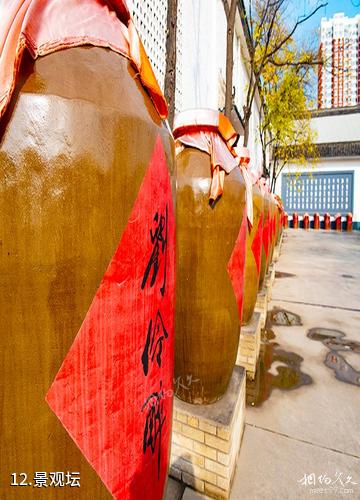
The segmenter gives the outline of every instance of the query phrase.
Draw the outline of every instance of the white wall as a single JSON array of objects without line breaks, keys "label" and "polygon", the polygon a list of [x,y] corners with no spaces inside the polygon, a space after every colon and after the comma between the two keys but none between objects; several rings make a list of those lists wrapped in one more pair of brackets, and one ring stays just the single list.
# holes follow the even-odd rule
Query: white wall
[{"label": "white wall", "polygon": [[360,113],[353,113],[351,114],[324,116],[312,118],[311,123],[312,128],[316,131],[317,135],[316,143],[324,143],[341,142],[356,141],[360,141]]},{"label": "white wall", "polygon": [[182,58],[178,62],[182,67],[182,78],[181,87],[182,101],[180,110],[203,107],[217,109],[219,102],[219,85],[220,71],[224,75],[226,47],[226,20],[221,0],[188,0],[183,2]]},{"label": "white wall", "polygon": [[285,167],[284,170],[277,181],[276,188],[276,193],[281,196],[282,175],[291,172],[299,172],[303,173],[307,172],[350,171],[354,171],[354,177],[353,210],[353,220],[359,222],[360,222],[360,158],[339,158],[335,159],[327,159],[320,162],[314,166],[310,164],[299,169],[299,166],[295,165],[290,165]]},{"label": "white wall", "polygon": [[[178,62],[181,66],[182,77],[181,88],[182,100],[180,110],[205,107],[216,109],[224,107],[226,63],[226,20],[222,0],[185,0],[183,6],[182,57]],[[241,115],[242,114],[246,96],[246,90],[249,80],[249,76],[245,61],[248,56],[247,47],[240,18],[237,14],[234,42],[234,58],[233,85],[235,89],[235,102]],[[250,125],[249,146],[251,157],[251,163],[250,168],[261,172],[262,153],[258,132],[260,115],[258,98],[253,103]],[[241,138],[239,144],[243,144]]]},{"label": "white wall", "polygon": [[[249,59],[248,49],[242,23],[240,19],[239,13],[237,13],[235,28],[234,53],[235,60],[234,63],[234,70],[233,83],[235,87],[235,104],[242,115],[244,105],[246,102],[247,90],[250,78],[249,67],[247,63]],[[262,175],[262,151],[259,133],[260,113],[260,99],[258,93],[256,92],[252,107],[252,114],[250,120],[250,131],[248,143],[248,147],[251,154],[250,169],[257,172]],[[238,143],[242,145],[242,140]]]},{"label": "white wall", "polygon": [[[226,18],[223,6],[222,0],[179,0],[178,18],[176,111],[180,111],[193,108],[203,108],[222,109],[225,104],[226,45]],[[161,86],[164,84],[166,47],[166,0],[128,0],[136,23]],[[240,17],[238,11],[235,26],[233,84],[235,88],[235,103],[242,114],[245,101],[249,75],[246,61],[249,55]],[[249,147],[251,154],[251,169],[261,171],[261,146],[258,133],[260,115],[258,95],[254,101],[250,123]],[[154,42],[153,33],[157,34]],[[243,144],[241,138],[239,144]]]}]

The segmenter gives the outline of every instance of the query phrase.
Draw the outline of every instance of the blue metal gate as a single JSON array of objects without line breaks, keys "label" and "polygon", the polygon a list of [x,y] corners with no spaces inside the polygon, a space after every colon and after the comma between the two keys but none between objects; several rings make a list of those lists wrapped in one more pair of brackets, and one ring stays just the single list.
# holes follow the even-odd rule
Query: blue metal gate
[{"label": "blue metal gate", "polygon": [[333,215],[338,212],[344,215],[348,212],[353,212],[353,195],[354,175],[354,171],[339,171],[337,172],[310,172],[301,174],[296,181],[294,175],[288,174],[282,174],[282,197],[285,209],[288,213],[297,212],[300,214],[307,212],[311,213],[316,212],[323,213],[328,212]]}]

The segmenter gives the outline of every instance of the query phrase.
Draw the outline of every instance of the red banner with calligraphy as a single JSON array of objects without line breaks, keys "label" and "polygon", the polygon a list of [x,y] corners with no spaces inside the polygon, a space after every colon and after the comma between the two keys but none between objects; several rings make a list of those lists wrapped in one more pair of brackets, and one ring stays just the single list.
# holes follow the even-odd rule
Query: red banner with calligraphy
[{"label": "red banner with calligraphy", "polygon": [[263,237],[262,239],[264,247],[266,258],[268,259],[269,252],[270,238],[270,210],[268,210],[267,215],[264,222],[263,233]]},{"label": "red banner with calligraphy", "polygon": [[[251,246],[255,261],[258,273],[260,276],[261,258],[261,249],[263,234],[263,215],[262,212],[259,218],[258,225],[256,229],[256,233]],[[255,228],[251,229],[255,231]]]},{"label": "red banner with calligraphy", "polygon": [[276,214],[274,214],[272,218],[272,242],[273,242],[275,237],[276,231]]},{"label": "red banner with calligraphy", "polygon": [[269,209],[269,246],[271,247],[273,240],[273,218]]},{"label": "red banner with calligraphy", "polygon": [[245,210],[243,214],[242,222],[236,242],[227,267],[227,270],[232,283],[233,289],[236,297],[240,324],[242,320],[243,303],[244,295],[244,280],[245,268],[246,246],[247,227],[248,227],[246,212]]},{"label": "red banner with calligraphy", "polygon": [[117,249],[109,265],[81,327],[46,397],[49,405],[115,499],[162,499],[168,468],[172,415],[174,340],[175,246],[175,223],[170,179],[163,147],[159,138],[132,212]]}]

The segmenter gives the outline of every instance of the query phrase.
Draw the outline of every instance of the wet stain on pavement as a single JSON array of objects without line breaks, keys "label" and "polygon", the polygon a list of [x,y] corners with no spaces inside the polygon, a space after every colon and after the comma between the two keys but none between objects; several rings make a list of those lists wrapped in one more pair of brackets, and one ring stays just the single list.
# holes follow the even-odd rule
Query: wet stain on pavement
[{"label": "wet stain on pavement", "polygon": [[[254,406],[259,406],[270,397],[272,390],[275,388],[285,391],[289,391],[297,389],[304,385],[308,385],[312,383],[312,378],[301,370],[301,366],[303,358],[295,353],[283,350],[279,348],[277,343],[270,342],[262,344],[259,358],[255,380],[247,380],[247,395],[246,399],[247,405]],[[274,363],[282,363],[275,368],[276,374],[270,372],[271,368]]]},{"label": "wet stain on pavement", "polygon": [[297,275],[290,273],[278,271],[275,271],[275,278],[287,278],[294,277]]},{"label": "wet stain on pavement", "polygon": [[276,335],[275,335],[274,331],[270,328],[265,327],[261,332],[261,340],[264,341],[269,341],[274,339]]},{"label": "wet stain on pavement", "polygon": [[271,314],[273,311],[267,315],[267,321],[265,327],[262,331],[260,353],[257,368],[255,380],[247,380],[247,395],[246,400],[248,406],[259,406],[270,397],[271,393],[274,388],[284,391],[291,391],[312,383],[312,379],[308,374],[301,372],[302,357],[294,352],[287,351],[281,348],[278,343],[272,341],[276,336],[272,327],[273,323]]},{"label": "wet stain on pavement", "polygon": [[346,383],[355,385],[360,386],[360,371],[355,370],[346,360],[343,356],[337,352],[331,351],[327,355],[325,361],[325,365],[334,370],[336,378],[341,381]]},{"label": "wet stain on pavement", "polygon": [[332,339],[341,338],[345,336],[345,333],[342,332],[338,330],[325,328],[313,328],[309,330],[308,329],[307,337],[308,337],[313,340],[319,341],[323,341],[327,339]]},{"label": "wet stain on pavement", "polygon": [[322,343],[331,350],[336,351],[351,351],[360,354],[360,343],[355,341],[336,338],[338,339],[325,339]]},{"label": "wet stain on pavement", "polygon": [[342,274],[341,277],[348,279],[355,279],[353,275],[346,274]]},{"label": "wet stain on pavement", "polygon": [[340,352],[353,352],[360,355],[360,343],[346,338],[343,332],[336,330],[324,328],[314,328],[308,331],[307,335],[310,339],[322,342],[329,350],[324,362],[327,367],[334,370],[336,379],[349,384],[360,386],[360,372],[353,367]]},{"label": "wet stain on pavement", "polygon": [[275,308],[268,313],[269,320],[272,325],[285,326],[297,326],[302,325],[300,316],[294,313],[281,309]]}]

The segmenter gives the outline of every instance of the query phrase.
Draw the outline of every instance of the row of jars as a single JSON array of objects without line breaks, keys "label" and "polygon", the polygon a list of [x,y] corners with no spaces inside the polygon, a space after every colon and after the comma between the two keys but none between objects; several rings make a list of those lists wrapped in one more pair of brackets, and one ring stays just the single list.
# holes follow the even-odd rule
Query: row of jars
[{"label": "row of jars", "polygon": [[210,404],[220,399],[227,389],[236,360],[241,324],[246,325],[251,319],[256,303],[258,291],[263,285],[265,276],[273,257],[274,248],[281,234],[283,212],[280,200],[270,194],[265,181],[249,170],[250,155],[248,149],[235,146],[238,137],[229,120],[219,112],[201,109],[186,111],[178,115],[175,120],[174,135],[176,143],[176,213],[177,233],[175,367],[176,395],[186,402],[196,404]]},{"label": "row of jars", "polygon": [[[281,211],[261,180],[252,178],[247,169],[249,154],[235,151],[237,136],[229,121],[217,111],[201,110],[179,115],[173,136],[162,119],[166,105],[153,80],[144,51],[142,65],[129,53],[108,49],[90,37],[90,46],[59,45],[50,44],[56,25],[47,33],[50,49],[34,61],[28,53],[13,63],[18,75],[5,99],[1,101],[0,144],[0,301],[2,369],[2,456],[8,472],[41,470],[56,471],[73,470],[82,474],[82,490],[67,489],[68,498],[108,498],[109,491],[115,498],[161,498],[166,479],[170,443],[174,364],[179,397],[191,403],[204,404],[219,400],[226,390],[235,363],[241,323],[249,321],[279,236]],[[132,27],[127,16],[122,22],[122,30]],[[7,493],[10,499],[17,491],[9,483]],[[151,478],[152,489],[148,495],[147,478]],[[175,339],[173,321],[176,295]],[[175,228],[177,261],[175,265]]]}]

